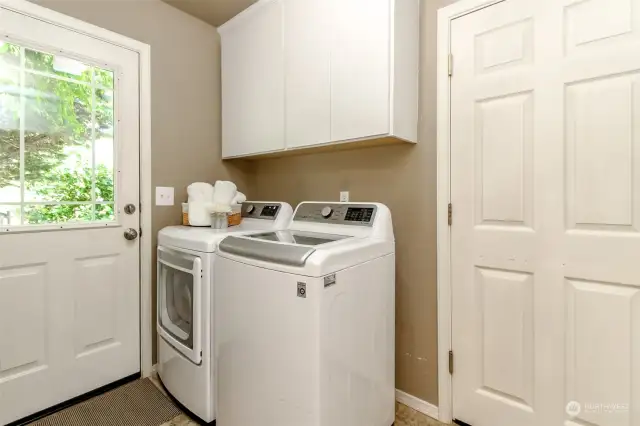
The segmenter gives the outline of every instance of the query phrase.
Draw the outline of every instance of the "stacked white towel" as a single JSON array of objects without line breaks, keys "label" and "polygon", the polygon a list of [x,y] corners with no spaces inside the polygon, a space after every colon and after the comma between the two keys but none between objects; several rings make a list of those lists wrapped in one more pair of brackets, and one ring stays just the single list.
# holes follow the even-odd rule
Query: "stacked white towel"
[{"label": "stacked white towel", "polygon": [[187,189],[188,197],[188,202],[203,202],[208,203],[213,201],[214,189],[213,185],[205,182],[196,182],[189,185]]},{"label": "stacked white towel", "polygon": [[214,188],[211,184],[203,182],[196,182],[188,186],[187,191],[188,195],[189,223],[193,226],[210,226],[211,222],[208,206],[213,202],[213,198]]},{"label": "stacked white towel", "polygon": [[246,201],[246,196],[237,190],[237,186],[233,182],[227,181],[217,181],[213,187],[210,183],[198,182],[191,184],[187,189],[188,196],[189,222],[192,226],[211,226],[211,213],[216,212],[231,212],[232,206]]},{"label": "stacked white towel", "polygon": [[217,181],[214,186],[213,202],[210,208],[210,213],[220,213],[224,212],[229,213],[232,211],[232,206],[238,194],[237,187],[233,182],[227,181]]},{"label": "stacked white towel", "polygon": [[213,203],[227,206],[231,206],[231,205],[237,194],[237,186],[233,182],[227,181],[217,181],[214,186],[213,199]]},{"label": "stacked white towel", "polygon": [[243,193],[238,191],[232,203],[232,204],[236,205],[244,203],[247,199],[246,195]]}]

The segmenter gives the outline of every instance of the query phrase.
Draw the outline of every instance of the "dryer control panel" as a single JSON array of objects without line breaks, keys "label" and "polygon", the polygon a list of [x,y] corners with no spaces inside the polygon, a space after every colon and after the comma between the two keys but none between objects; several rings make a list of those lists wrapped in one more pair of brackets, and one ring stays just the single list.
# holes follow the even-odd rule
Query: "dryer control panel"
[{"label": "dryer control panel", "polygon": [[243,203],[241,209],[241,214],[243,218],[247,218],[260,219],[274,221],[277,217],[281,209],[281,204],[277,203],[272,203],[256,202],[248,201]]},{"label": "dryer control panel", "polygon": [[298,221],[356,226],[372,226],[375,219],[377,208],[375,205],[363,203],[303,203],[298,206],[294,217],[294,221]]}]

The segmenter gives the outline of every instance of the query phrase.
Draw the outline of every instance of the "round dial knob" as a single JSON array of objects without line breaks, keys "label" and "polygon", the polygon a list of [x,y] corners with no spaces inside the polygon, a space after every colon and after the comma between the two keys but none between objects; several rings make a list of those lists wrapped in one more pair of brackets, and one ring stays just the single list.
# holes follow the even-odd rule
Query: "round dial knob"
[{"label": "round dial knob", "polygon": [[332,215],[333,211],[333,210],[331,207],[327,206],[322,209],[321,213],[324,218],[328,218]]},{"label": "round dial knob", "polygon": [[255,206],[251,204],[247,206],[246,211],[246,212],[250,214],[255,210]]}]

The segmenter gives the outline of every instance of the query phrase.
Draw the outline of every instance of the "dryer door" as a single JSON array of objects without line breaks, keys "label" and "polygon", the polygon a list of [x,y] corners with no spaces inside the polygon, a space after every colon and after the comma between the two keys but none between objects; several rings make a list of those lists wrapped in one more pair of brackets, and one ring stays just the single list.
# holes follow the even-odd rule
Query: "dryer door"
[{"label": "dryer door", "polygon": [[158,305],[157,314],[158,334],[172,346],[186,357],[196,364],[201,364],[201,314],[202,259],[196,256],[164,247],[158,247],[158,254],[157,295]]}]

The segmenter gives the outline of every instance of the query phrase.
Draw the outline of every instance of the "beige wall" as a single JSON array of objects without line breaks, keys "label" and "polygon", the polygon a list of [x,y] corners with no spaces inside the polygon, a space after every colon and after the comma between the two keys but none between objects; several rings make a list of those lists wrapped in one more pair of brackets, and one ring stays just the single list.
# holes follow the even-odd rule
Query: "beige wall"
[{"label": "beige wall", "polygon": [[[43,0],[40,4],[152,45],[152,156],[154,186],[175,186],[177,201],[186,197],[185,188],[191,182],[231,178],[254,199],[284,200],[294,204],[304,200],[336,200],[340,190],[349,190],[353,201],[379,201],[387,204],[393,212],[397,246],[397,388],[437,405],[436,225],[436,79],[435,74],[436,10],[455,0],[422,0],[420,116],[419,143],[341,152],[255,161],[248,164],[238,161],[220,162],[220,91],[219,38],[214,28],[157,0]],[[153,238],[161,227],[179,222],[180,206],[153,208]]]},{"label": "beige wall", "polygon": [[[181,216],[180,201],[186,199],[186,186],[195,181],[211,181],[228,177],[243,187],[247,174],[241,171],[242,162],[223,164],[220,160],[220,48],[219,37],[215,28],[158,0],[67,0],[44,0],[37,3],[55,10],[146,43],[151,45],[152,105],[152,186],[172,186],[176,188],[176,205],[172,207],[153,207],[153,228],[154,248],[157,231],[165,226],[179,223]],[[155,314],[155,291],[154,287],[154,318]],[[154,344],[155,348],[155,324],[154,320]]]},{"label": "beige wall", "polygon": [[436,54],[436,10],[453,0],[422,0],[420,116],[418,145],[404,145],[256,161],[254,183],[249,194],[254,198],[289,201],[292,205],[304,200],[337,200],[341,190],[349,190],[352,201],[377,201],[387,204],[392,210],[397,246],[397,305],[396,324],[397,388],[437,405],[437,321],[436,254],[436,77],[435,72]]}]

